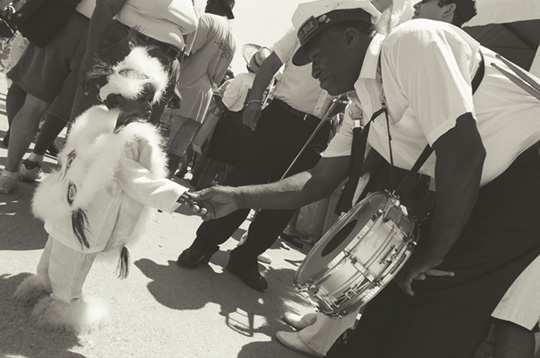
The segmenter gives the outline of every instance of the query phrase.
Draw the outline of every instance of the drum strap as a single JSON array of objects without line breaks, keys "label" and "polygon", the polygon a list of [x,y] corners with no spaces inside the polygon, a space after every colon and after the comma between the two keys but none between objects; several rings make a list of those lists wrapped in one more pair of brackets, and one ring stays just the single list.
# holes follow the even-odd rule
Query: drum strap
[{"label": "drum strap", "polygon": [[[370,124],[381,114],[385,112],[387,123],[388,118],[385,100],[383,92],[382,99],[382,108],[374,113],[366,125],[362,128],[359,121],[355,121],[353,129],[353,140],[351,152],[351,168],[349,178],[335,209],[335,214],[340,215],[344,212],[347,212],[353,205],[352,201],[360,178],[367,170],[363,170],[365,153]],[[395,191],[396,195],[406,199],[411,194],[409,189],[415,187],[405,185],[410,181],[433,152],[433,148],[427,145],[422,152],[416,162]],[[471,82],[472,92],[474,94],[482,81],[485,71],[485,62],[482,54],[480,51],[481,61],[474,77]],[[390,154],[391,165],[393,166],[392,150]],[[389,135],[389,143],[391,142],[390,133]],[[380,70],[380,58],[379,60],[379,72]],[[410,188],[405,192],[405,188]]]}]

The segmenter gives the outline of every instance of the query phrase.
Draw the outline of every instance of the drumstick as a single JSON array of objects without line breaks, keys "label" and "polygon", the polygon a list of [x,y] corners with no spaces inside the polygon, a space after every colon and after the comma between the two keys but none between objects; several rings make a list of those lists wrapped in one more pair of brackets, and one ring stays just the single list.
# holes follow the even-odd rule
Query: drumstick
[{"label": "drumstick", "polygon": [[522,79],[530,85],[537,91],[540,92],[540,84],[534,79],[525,71],[508,60],[498,54],[495,56],[502,61],[511,69]]},{"label": "drumstick", "polygon": [[532,87],[530,86],[520,78],[516,76],[508,71],[503,69],[497,65],[493,63],[492,62],[492,66],[498,70],[506,76],[513,82],[521,88],[539,100],[540,100],[540,91],[538,91]]},{"label": "drumstick", "polygon": [[320,121],[317,126],[314,130],[311,135],[300,150],[289,166],[282,175],[280,179],[281,180],[285,178],[291,169],[298,159],[300,157],[319,131],[320,129],[329,118],[333,111],[340,101],[344,101],[346,97],[345,96],[341,96],[334,99],[323,117]]}]

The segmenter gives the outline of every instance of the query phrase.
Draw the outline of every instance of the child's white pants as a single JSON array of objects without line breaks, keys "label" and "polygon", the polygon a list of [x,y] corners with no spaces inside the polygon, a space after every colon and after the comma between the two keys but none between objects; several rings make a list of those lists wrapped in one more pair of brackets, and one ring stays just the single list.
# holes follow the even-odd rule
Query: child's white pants
[{"label": "child's white pants", "polygon": [[76,251],[64,245],[50,236],[49,237],[37,267],[37,275],[40,281],[49,292],[52,292],[52,298],[69,303],[82,297],[83,286],[90,269],[98,253],[87,254]]}]

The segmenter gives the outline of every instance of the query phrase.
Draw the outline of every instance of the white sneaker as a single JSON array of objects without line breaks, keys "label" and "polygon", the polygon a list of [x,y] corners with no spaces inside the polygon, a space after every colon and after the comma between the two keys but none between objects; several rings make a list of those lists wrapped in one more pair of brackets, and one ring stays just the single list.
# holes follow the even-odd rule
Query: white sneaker
[{"label": "white sneaker", "polygon": [[317,318],[317,313],[309,313],[304,315],[300,315],[290,312],[285,312],[283,316],[283,321],[297,330],[301,330],[307,327],[312,325],[316,322]]},{"label": "white sneaker", "polygon": [[1,174],[0,177],[0,193],[7,194],[13,189],[17,186],[18,178],[18,174],[16,173],[8,172],[8,171],[4,169]]},{"label": "white sneaker", "polygon": [[40,179],[42,174],[41,164],[38,162],[30,161],[29,159],[25,159],[21,164],[19,168],[19,174],[22,181],[29,182],[35,182],[35,180]]}]

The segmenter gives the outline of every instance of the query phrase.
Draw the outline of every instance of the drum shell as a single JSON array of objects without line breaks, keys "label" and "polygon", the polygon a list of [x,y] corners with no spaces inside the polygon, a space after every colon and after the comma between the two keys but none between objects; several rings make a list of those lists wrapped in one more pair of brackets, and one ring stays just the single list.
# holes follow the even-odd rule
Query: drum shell
[{"label": "drum shell", "polygon": [[294,278],[295,285],[300,291],[307,294],[310,299],[324,314],[336,317],[345,315],[358,309],[374,297],[397,273],[413,252],[416,241],[416,223],[408,215],[405,208],[399,204],[398,200],[385,192],[378,192],[370,195],[354,207],[333,226],[328,231],[306,257]]}]

